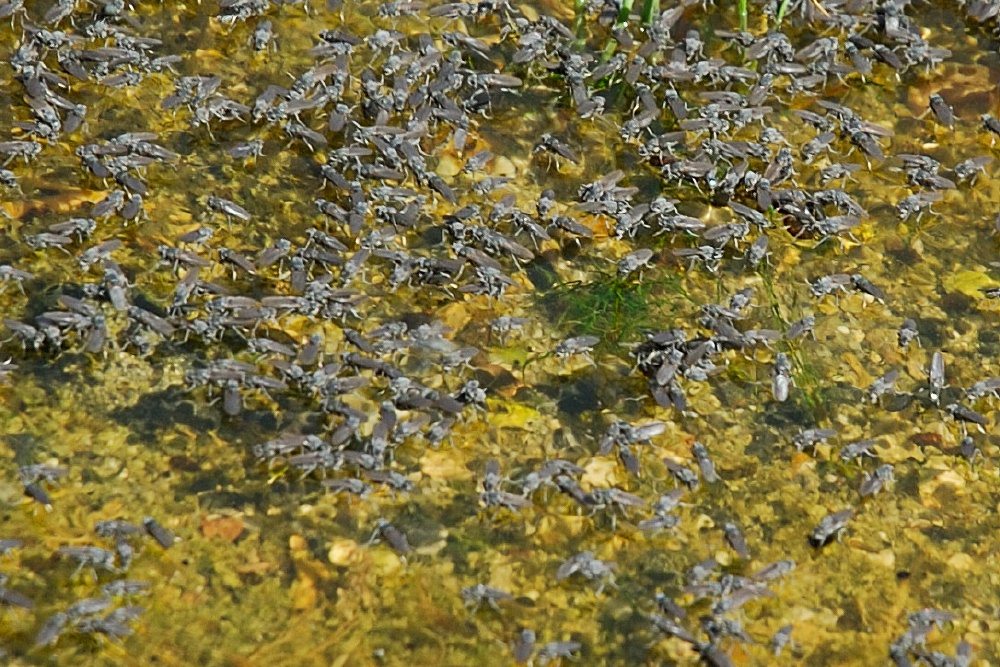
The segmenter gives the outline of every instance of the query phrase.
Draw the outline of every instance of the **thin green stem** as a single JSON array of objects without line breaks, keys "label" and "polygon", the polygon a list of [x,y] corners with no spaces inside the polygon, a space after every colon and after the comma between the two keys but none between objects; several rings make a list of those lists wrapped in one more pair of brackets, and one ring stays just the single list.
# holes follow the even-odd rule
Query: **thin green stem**
[{"label": "thin green stem", "polygon": [[655,19],[660,14],[660,4],[659,0],[645,0],[641,17],[642,22],[646,25],[652,25]]},{"label": "thin green stem", "polygon": [[579,38],[582,34],[581,32],[585,24],[585,7],[584,0],[574,0],[575,13],[574,24],[574,34]]},{"label": "thin green stem", "polygon": [[618,24],[621,25],[627,24],[630,16],[634,0],[623,0],[618,19]]},{"label": "thin green stem", "polygon": [[607,62],[614,54],[616,50],[618,45],[616,39],[609,39],[605,45],[601,57],[600,62]]},{"label": "thin green stem", "polygon": [[780,25],[787,11],[789,3],[789,0],[782,0],[781,4],[780,4],[776,19],[776,23]]}]

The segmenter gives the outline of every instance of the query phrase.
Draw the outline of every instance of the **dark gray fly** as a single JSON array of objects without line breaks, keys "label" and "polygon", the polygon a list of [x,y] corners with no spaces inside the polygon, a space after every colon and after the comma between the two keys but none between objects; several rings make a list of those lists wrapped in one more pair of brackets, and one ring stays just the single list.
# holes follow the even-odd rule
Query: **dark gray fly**
[{"label": "dark gray fly", "polygon": [[950,129],[953,129],[955,122],[954,108],[948,104],[940,94],[935,93],[930,95],[929,102],[929,109],[941,124]]}]

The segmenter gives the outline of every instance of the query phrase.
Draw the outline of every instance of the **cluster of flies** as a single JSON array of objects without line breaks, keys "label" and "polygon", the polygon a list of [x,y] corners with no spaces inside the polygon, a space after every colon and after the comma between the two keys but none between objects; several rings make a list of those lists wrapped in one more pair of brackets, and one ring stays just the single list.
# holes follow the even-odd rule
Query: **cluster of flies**
[{"label": "cluster of flies", "polygon": [[[115,640],[120,640],[133,634],[130,624],[145,612],[145,607],[131,604],[137,597],[149,594],[150,582],[117,577],[101,584],[99,596],[81,599],[50,615],[40,624],[33,643],[37,647],[55,646],[66,632]],[[136,541],[145,535],[166,550],[175,544],[175,536],[154,518],[146,516],[139,525],[123,519],[100,520],[94,526],[94,533],[104,541],[104,546],[97,544],[78,544],[60,547],[55,552],[55,558],[76,564],[70,579],[78,579],[81,572],[89,572],[94,582],[100,581],[99,572],[122,576],[128,571],[135,557],[140,553]],[[68,469],[44,464],[33,464],[20,467],[19,473],[26,495],[51,509],[52,499],[42,483],[50,484],[70,473]],[[9,577],[5,574],[0,577],[0,606],[31,611],[35,608],[34,599],[17,590],[6,586]],[[0,538],[0,557],[25,547],[25,540],[18,538]]]},{"label": "cluster of flies", "polygon": [[[670,262],[713,273],[770,271],[770,241],[790,236],[801,245],[852,244],[869,214],[846,189],[861,169],[904,174],[910,193],[895,204],[901,218],[922,217],[949,190],[973,182],[993,161],[988,155],[969,157],[947,170],[929,154],[886,154],[894,132],[845,105],[821,99],[785,114],[787,96],[817,96],[833,81],[863,87],[871,78],[928,75],[952,54],[928,42],[901,2],[859,3],[792,2],[792,11],[824,35],[797,49],[785,33],[717,32],[718,56],[690,24],[697,10],[691,1],[668,8],[644,30],[615,26],[615,53],[603,60],[573,48],[577,35],[550,15],[528,16],[500,0],[438,4],[388,2],[377,8],[382,27],[363,37],[343,28],[322,28],[308,54],[312,64],[249,99],[232,99],[220,74],[181,75],[190,57],[164,53],[163,41],[138,34],[141,23],[121,1],[85,8],[60,0],[41,16],[29,18],[20,0],[0,2],[0,16],[20,20],[23,36],[9,58],[24,103],[15,107],[15,137],[0,143],[0,185],[17,190],[16,168],[58,141],[71,143],[85,179],[108,190],[102,200],[68,218],[25,229],[20,240],[35,257],[69,257],[77,278],[34,316],[2,320],[24,353],[55,355],[67,348],[98,356],[112,349],[150,358],[160,346],[208,351],[184,376],[185,385],[233,418],[269,406],[321,415],[320,433],[284,432],[253,447],[253,454],[270,476],[317,480],[328,492],[362,498],[375,491],[408,494],[415,488],[394,451],[446,443],[455,425],[487,411],[485,388],[468,375],[481,350],[455,343],[451,329],[424,315],[371,323],[376,304],[392,298],[446,301],[481,297],[491,307],[508,302],[530,282],[524,268],[541,258],[583,252],[606,235],[628,250],[616,261],[617,279],[632,282]],[[272,215],[267,203],[220,191],[194,193],[198,225],[157,246],[157,268],[144,274],[129,263],[140,248],[114,223],[138,225],[149,217],[147,173],[190,157],[165,147],[172,138],[140,129],[88,141],[88,108],[73,97],[81,89],[138,91],[152,74],[173,82],[160,107],[188,132],[244,138],[224,148],[231,165],[248,169],[280,144],[313,157],[311,222],[263,244],[243,242],[239,232]],[[705,444],[652,463],[644,452],[667,424],[614,420],[599,441],[596,456],[615,456],[636,481],[648,465],[662,466],[673,487],[651,500],[621,488],[584,485],[582,461],[552,458],[511,480],[492,459],[479,483],[479,504],[494,518],[538,507],[604,518],[612,531],[622,519],[651,534],[675,529],[701,486],[722,481]],[[486,147],[477,129],[512,106],[531,82],[543,82],[582,123],[617,120],[622,145],[662,180],[663,194],[647,199],[618,169],[578,187],[574,201],[561,201],[552,188],[526,199],[511,177],[494,175],[497,146]],[[649,332],[629,352],[656,406],[689,416],[685,387],[722,375],[733,354],[773,359],[761,372],[776,405],[795,397],[795,351],[818,323],[809,312],[777,329],[752,327],[755,291],[747,286],[719,304],[701,304],[692,327]],[[648,602],[650,627],[689,646],[707,665],[731,665],[727,643],[755,641],[738,619],[741,606],[776,595],[766,584],[793,572],[791,559],[762,566],[748,578],[725,571],[713,560],[694,564],[677,594],[711,609],[697,620],[663,592]],[[962,425],[962,454],[971,459],[978,451],[965,429],[989,425],[973,402],[997,396],[1000,380],[991,377],[962,392],[947,385],[943,353],[933,352],[926,382],[905,395],[894,391],[901,372],[890,370],[860,392],[874,406],[888,395],[942,410]],[[112,606],[116,596],[142,594],[143,582],[108,582],[104,596],[83,601],[49,618],[36,643],[53,645],[65,628],[121,638],[141,608]],[[117,520],[97,529],[114,547],[76,546],[58,550],[82,568],[121,573],[132,559],[131,536],[146,531],[166,549],[173,539],[151,519],[141,527]],[[270,0],[223,0],[215,20],[226,30],[246,30],[248,48],[257,53],[279,48]],[[812,298],[855,298],[889,309],[888,293],[856,267],[810,281]],[[955,658],[928,653],[921,644],[931,625],[954,620],[944,612],[911,615],[909,631],[889,651],[896,663],[963,664],[964,647]],[[616,565],[585,549],[553,568],[556,582],[586,580],[598,595],[615,588]],[[525,149],[538,172],[581,167],[581,151],[567,138],[542,132]],[[536,645],[536,632],[524,628],[512,642],[517,663],[575,657],[585,646],[576,640]],[[858,509],[831,510],[805,537],[818,549],[839,538]],[[46,485],[64,475],[62,469],[33,465],[20,470],[26,495],[50,506]],[[385,542],[405,559],[413,551],[403,528],[380,517],[367,542]],[[500,608],[513,594],[479,583],[461,591],[468,608]],[[47,289],[29,268],[3,264],[0,281],[32,296]],[[940,93],[927,98],[928,119],[943,136],[962,120]],[[884,463],[862,474],[858,491],[862,501],[892,486],[894,469]],[[562,337],[548,353],[593,360],[598,336]],[[741,562],[754,559],[736,520],[724,522],[721,539]],[[503,314],[489,324],[490,337],[502,344],[530,320]],[[846,444],[839,454],[844,462],[878,457],[877,439]],[[813,449],[838,433],[815,427],[793,437],[797,450]],[[457,176],[438,175],[433,157],[446,149],[465,159]],[[432,33],[404,34],[393,27],[406,16],[440,22]],[[583,9],[608,26],[619,12],[615,3],[594,1]],[[726,221],[710,223],[690,214],[689,202],[711,203]],[[969,16],[981,23],[995,18],[996,3],[967,3]],[[908,318],[897,331],[904,351],[917,337],[918,323]],[[608,108],[612,87],[627,99],[625,118]],[[4,604],[30,608],[28,597],[2,587]],[[791,641],[791,625],[769,639],[776,655]],[[985,114],[977,120],[993,144],[1000,122]],[[460,29],[468,23],[499,38],[486,41]],[[146,288],[165,279],[171,292],[157,296]]]}]

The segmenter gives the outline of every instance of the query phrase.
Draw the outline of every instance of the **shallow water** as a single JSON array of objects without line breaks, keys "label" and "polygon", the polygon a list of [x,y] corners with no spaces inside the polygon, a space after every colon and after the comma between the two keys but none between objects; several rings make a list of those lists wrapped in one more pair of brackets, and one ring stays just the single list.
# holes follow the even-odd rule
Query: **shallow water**
[{"label": "shallow water", "polygon": [[[384,247],[422,257],[456,258],[444,217],[477,202],[484,218],[505,193],[532,217],[540,194],[551,187],[559,210],[592,230],[583,240],[549,227],[550,241],[516,237],[534,259],[497,258],[512,282],[498,295],[476,294],[473,264],[436,285],[391,284],[392,261],[373,255],[355,277],[311,265],[308,275],[365,295],[344,318],[285,312],[228,328],[221,338],[150,333],[148,355],[128,343],[130,319],[105,299],[88,300],[107,318],[108,343],[86,352],[89,325],[35,351],[9,339],[2,350],[16,365],[0,390],[2,537],[25,541],[0,559],[6,587],[32,598],[33,609],[5,608],[0,643],[11,664],[508,664],[522,628],[534,630],[538,645],[571,641],[582,664],[739,664],[890,664],[889,648],[909,627],[907,615],[929,607],[955,614],[927,634],[925,650],[951,653],[965,640],[978,665],[999,660],[996,594],[998,444],[992,433],[996,398],[964,399],[964,389],[995,372],[997,302],[979,289],[999,286],[993,218],[1000,185],[993,162],[917,218],[900,219],[895,204],[914,192],[897,154],[920,153],[940,160],[945,178],[959,161],[996,151],[978,116],[997,111],[998,44],[993,32],[953,7],[914,5],[906,11],[931,45],[953,51],[944,63],[900,73],[877,61],[870,77],[846,72],[809,94],[786,92],[790,77],[777,76],[765,118],[792,146],[796,176],[774,189],[820,190],[818,170],[836,160],[863,165],[844,188],[867,212],[855,230],[821,242],[785,213],[763,207],[772,225],[724,248],[715,268],[673,254],[707,242],[681,232],[614,238],[614,219],[580,211],[578,188],[620,168],[634,206],[665,196],[710,227],[739,220],[705,183],[664,178],[618,130],[632,116],[636,89],[621,75],[587,82],[606,110],[584,119],[563,75],[512,61],[522,24],[501,42],[505,20],[378,16],[377,4],[272,6],[276,46],[256,53],[247,42],[259,18],[224,24],[217,4],[141,4],[128,11],[134,33],[163,40],[150,54],[182,56],[174,66],[121,89],[68,77],[57,93],[88,108],[82,128],[47,140],[37,159],[9,162],[19,187],[0,190],[5,213],[0,262],[34,275],[0,294],[4,317],[28,323],[103,278],[101,261],[85,272],[76,256],[103,241],[123,242],[110,256],[127,276],[129,302],[164,317],[189,269],[161,260],[157,248],[202,225],[215,231],[208,244],[181,246],[211,261],[196,277],[236,295],[295,295],[289,258],[247,274],[218,262],[218,247],[254,257],[283,237],[300,251],[311,228],[328,231],[355,252],[374,228],[395,231]],[[330,143],[324,148],[289,139],[277,123],[217,119],[193,125],[191,105],[160,109],[180,76],[219,74],[221,95],[251,107],[268,85],[291,86],[316,60],[308,52],[331,27],[365,38],[381,28],[405,32],[399,52],[416,48],[422,32],[447,54],[443,31],[460,31],[485,41],[489,60],[466,48],[464,66],[522,78],[516,91],[492,90],[489,108],[469,112],[469,140],[457,151],[451,124],[440,120],[419,139],[428,167],[455,190],[453,205],[407,170],[401,185],[427,197],[412,227],[394,229],[367,211],[358,231],[316,212],[317,196],[350,208],[350,193],[325,182],[319,168],[347,135],[327,129],[332,105],[299,116]],[[463,406],[448,436],[432,444],[424,427],[392,448],[384,467],[407,477],[413,490],[393,490],[346,461],[302,474],[283,456],[262,462],[253,448],[287,433],[315,434],[329,442],[349,418],[322,411],[316,393],[294,387],[241,391],[238,415],[222,386],[189,388],[186,375],[219,359],[238,359],[267,379],[283,377],[270,356],[247,350],[251,333],[299,348],[321,333],[326,363],[358,350],[345,339],[345,326],[370,337],[379,325],[402,319],[410,326],[406,346],[364,353],[393,364],[430,389],[453,395],[472,378],[487,389],[485,404]],[[629,352],[650,332],[681,328],[692,341],[713,333],[699,322],[699,308],[750,286],[756,291],[735,329],[786,329],[802,316],[816,316],[815,335],[710,353],[708,378],[681,377],[687,408],[658,406]],[[180,157],[132,172],[148,185],[142,220],[102,219],[90,239],[33,251],[25,239],[71,217],[83,217],[117,185],[85,171],[74,149],[140,130]],[[528,494],[530,508],[483,507],[483,479],[489,460],[499,461],[502,491],[520,496],[524,478],[552,457],[576,462],[583,491],[615,486],[647,503],[621,511],[583,506],[553,486]],[[688,583],[691,567],[711,557],[720,565],[706,580],[727,586],[785,558],[797,566],[756,598],[715,618],[740,621],[752,642],[724,636],[711,646],[700,622],[720,596],[699,599]],[[113,602],[147,608],[118,639],[83,631],[81,615],[47,646],[36,641],[46,621],[122,577],[150,582],[149,594]],[[791,110],[823,111],[817,99],[835,101],[895,133],[877,140],[888,159],[869,159],[839,134],[811,165],[802,161],[799,148],[817,134]],[[93,533],[97,520],[155,518],[179,538],[168,550],[142,534],[126,538],[137,552],[126,573],[120,556],[113,571],[75,566],[58,548],[116,543]],[[32,115],[10,60],[49,6],[27,3],[27,13],[1,25],[0,140],[21,139]],[[653,532],[638,528],[659,496],[678,487],[664,460],[697,470],[690,446],[703,442],[722,477],[684,495],[677,527]],[[676,43],[693,27],[706,39],[705,55],[742,65],[741,51],[717,35],[738,25],[734,7],[692,6],[672,29]],[[368,416],[341,445],[348,452],[373,451],[380,407],[394,396],[387,378],[362,369],[368,384],[337,397]],[[572,6],[515,5],[515,16],[553,15],[576,34],[563,43],[599,64],[609,33],[594,13],[575,28]],[[638,425],[662,420],[663,430],[636,447],[642,475],[631,475],[617,455],[598,455],[601,439],[616,418]],[[390,57],[363,44],[353,48],[343,98],[354,122],[371,127],[360,73]],[[862,274],[887,294],[883,301],[850,288],[817,301],[807,282],[832,273]],[[650,618],[660,591],[688,610],[682,625],[702,647],[657,631]],[[562,564],[582,550],[615,565],[613,579],[555,578]],[[35,464],[65,466],[69,474],[41,484],[52,504],[26,498],[17,468]],[[783,24],[795,49],[836,32],[793,11]],[[837,538],[817,549],[807,539],[822,518],[850,506],[855,514]],[[772,367],[779,351],[790,358],[794,383],[783,403],[772,394]],[[496,606],[464,604],[462,589],[482,582],[512,594]],[[748,88],[708,80],[675,84],[694,118],[700,91]],[[895,480],[874,497],[858,496],[864,475],[891,463]],[[954,130],[921,113],[938,90],[956,109]],[[579,163],[532,153],[546,131],[570,146]],[[615,262],[640,247],[654,251],[642,273],[619,278]],[[878,461],[842,462],[842,446],[876,437]],[[928,391],[927,369],[936,350],[943,353],[946,383],[936,404]],[[363,498],[327,491],[323,479],[364,479],[373,487]],[[173,322],[207,318],[212,294],[195,293]],[[248,210],[248,221],[207,211],[208,194],[228,198]],[[600,338],[589,354],[554,355],[556,345],[574,335]],[[449,418],[441,403],[392,408],[399,418]],[[943,407],[958,402],[986,416],[986,428],[957,423]],[[401,556],[376,529],[383,518],[404,533],[413,551]],[[815,427],[837,431],[828,441],[798,452],[792,438]],[[742,255],[761,233],[768,237],[771,256],[755,270]],[[866,387],[896,368],[895,393],[865,402]],[[226,155],[227,147],[263,138],[263,156],[244,161]],[[442,354],[471,345],[480,350],[465,367],[441,368]],[[88,6],[57,27],[82,36],[95,17]],[[489,325],[498,316],[527,317],[523,330],[499,336]],[[896,331],[905,318],[915,318],[920,341],[900,349]],[[512,177],[509,185],[484,196],[471,187],[486,175]],[[741,558],[723,536],[728,522],[744,534],[750,558]],[[792,643],[776,658],[768,645],[773,634],[791,623]],[[749,32],[762,37],[775,23],[753,4]],[[495,155],[479,173],[461,172],[468,158],[484,148]],[[680,127],[669,109],[642,136]],[[756,141],[760,122],[719,137]],[[970,462],[959,450],[966,429],[981,453]],[[617,46],[631,58],[646,37],[633,20],[634,46]],[[402,128],[412,109],[392,110],[388,124]],[[708,134],[688,131],[686,159]],[[38,57],[58,72],[56,49],[41,49]],[[435,321],[444,325],[441,336],[411,333]],[[358,177],[368,198],[383,182]],[[447,95],[466,101],[476,88],[465,85]],[[105,40],[84,38],[76,48],[104,47]],[[750,157],[750,168],[763,174],[768,161]],[[733,200],[756,206],[742,186]]]}]

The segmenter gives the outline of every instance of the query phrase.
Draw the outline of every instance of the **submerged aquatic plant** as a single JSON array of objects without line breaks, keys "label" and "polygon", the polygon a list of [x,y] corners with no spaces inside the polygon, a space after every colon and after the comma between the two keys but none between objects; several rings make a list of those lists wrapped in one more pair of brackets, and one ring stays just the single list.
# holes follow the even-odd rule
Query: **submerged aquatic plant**
[{"label": "submerged aquatic plant", "polygon": [[[641,20],[644,25],[652,25],[654,18],[660,14],[660,5],[659,0],[643,0],[642,10],[640,16]],[[618,23],[623,25],[627,23],[634,4],[634,0],[623,0],[618,18]]]},{"label": "submerged aquatic plant", "polygon": [[541,305],[552,313],[556,321],[570,325],[574,332],[584,335],[599,336],[603,342],[612,344],[635,338],[637,333],[645,329],[655,329],[662,326],[664,316],[675,309],[670,303],[679,295],[687,298],[676,277],[670,276],[656,280],[638,281],[609,274],[599,274],[600,278],[591,282],[574,281],[560,284],[541,299]]}]

